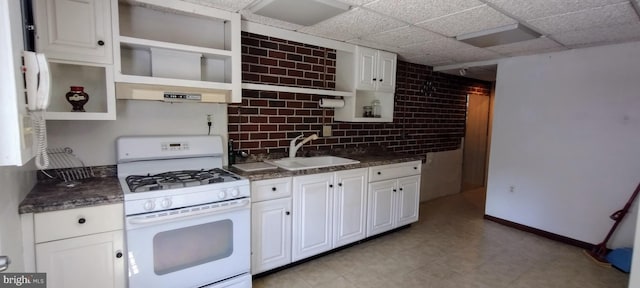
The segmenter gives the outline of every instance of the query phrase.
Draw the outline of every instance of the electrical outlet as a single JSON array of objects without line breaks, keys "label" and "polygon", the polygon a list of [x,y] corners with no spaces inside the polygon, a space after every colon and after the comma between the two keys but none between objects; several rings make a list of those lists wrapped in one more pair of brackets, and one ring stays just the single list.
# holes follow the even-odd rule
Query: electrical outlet
[{"label": "electrical outlet", "polygon": [[513,185],[509,186],[509,192],[513,193],[514,191],[515,193],[515,187],[516,186]]},{"label": "electrical outlet", "polygon": [[332,126],[330,125],[324,125],[322,131],[322,136],[324,137],[328,137],[332,136]]},{"label": "electrical outlet", "polygon": [[210,114],[205,115],[207,116],[207,122],[212,122],[212,116],[214,115]]}]

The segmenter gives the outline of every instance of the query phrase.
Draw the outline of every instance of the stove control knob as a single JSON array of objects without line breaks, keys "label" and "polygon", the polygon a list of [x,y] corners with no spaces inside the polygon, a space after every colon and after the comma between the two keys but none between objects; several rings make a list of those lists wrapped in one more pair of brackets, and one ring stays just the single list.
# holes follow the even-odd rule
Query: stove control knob
[{"label": "stove control knob", "polygon": [[230,192],[231,196],[233,197],[237,197],[239,196],[239,192],[237,188],[232,188]]},{"label": "stove control knob", "polygon": [[218,198],[221,199],[225,199],[226,197],[226,192],[224,191],[220,191],[218,194]]},{"label": "stove control knob", "polygon": [[154,209],[155,207],[155,201],[153,200],[147,200],[144,204],[144,209],[148,211],[150,211]]},{"label": "stove control knob", "polygon": [[162,208],[170,208],[172,204],[172,202],[170,198],[166,198],[162,200],[161,203]]}]

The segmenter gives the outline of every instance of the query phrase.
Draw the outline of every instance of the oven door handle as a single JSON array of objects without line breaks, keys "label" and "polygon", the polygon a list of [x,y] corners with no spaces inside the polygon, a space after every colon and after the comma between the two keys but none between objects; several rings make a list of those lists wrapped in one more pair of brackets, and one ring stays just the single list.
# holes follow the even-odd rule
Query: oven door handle
[{"label": "oven door handle", "polygon": [[127,220],[129,224],[133,225],[156,224],[166,222],[174,221],[179,219],[191,217],[196,216],[203,216],[217,214],[237,210],[243,209],[250,204],[250,200],[244,199],[234,204],[220,207],[182,213],[152,218],[140,217],[131,218]]}]

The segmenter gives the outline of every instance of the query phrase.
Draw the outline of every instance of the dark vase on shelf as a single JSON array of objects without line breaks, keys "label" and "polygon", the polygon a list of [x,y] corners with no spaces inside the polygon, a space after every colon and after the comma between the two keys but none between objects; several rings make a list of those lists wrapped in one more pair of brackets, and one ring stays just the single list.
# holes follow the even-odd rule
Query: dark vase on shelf
[{"label": "dark vase on shelf", "polygon": [[89,95],[85,92],[84,91],[84,87],[80,86],[71,86],[70,91],[66,94],[66,98],[69,103],[73,106],[72,112],[85,112],[83,106],[87,103],[89,99]]}]

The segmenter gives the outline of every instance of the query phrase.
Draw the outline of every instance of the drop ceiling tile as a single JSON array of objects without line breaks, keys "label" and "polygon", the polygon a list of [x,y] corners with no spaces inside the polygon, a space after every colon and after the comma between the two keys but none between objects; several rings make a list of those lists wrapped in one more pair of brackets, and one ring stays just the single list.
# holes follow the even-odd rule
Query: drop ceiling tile
[{"label": "drop ceiling tile", "polygon": [[509,53],[503,54],[503,55],[511,57],[520,56],[532,55],[537,54],[542,54],[554,52],[565,51],[570,49],[565,47],[561,46],[559,47],[550,48],[544,49],[534,50],[524,51],[520,51]]},{"label": "drop ceiling tile", "polygon": [[408,46],[401,47],[400,54],[407,58],[417,58],[421,56],[430,55],[433,57],[437,57],[449,59],[459,62],[466,62],[477,61],[500,58],[503,57],[499,54],[489,50],[472,46],[458,41],[446,38],[445,40],[430,41],[422,43],[413,44]]},{"label": "drop ceiling tile", "polygon": [[528,22],[533,26],[539,29],[545,34],[555,34],[568,31],[579,30],[594,27],[602,27],[623,24],[627,23],[638,22],[638,17],[629,3],[622,3],[600,7],[592,8],[570,13],[543,18],[536,19]]},{"label": "drop ceiling tile", "polygon": [[418,23],[416,25],[423,27],[432,31],[452,37],[460,35],[503,26],[517,23],[517,21],[507,16],[488,6],[484,5],[459,12]]},{"label": "drop ceiling tile", "polygon": [[367,36],[361,39],[369,42],[378,43],[390,46],[400,47],[422,42],[445,39],[445,37],[418,27],[412,26],[406,26]]},{"label": "drop ceiling tile", "polygon": [[359,38],[363,36],[373,34],[403,26],[406,25],[398,20],[380,15],[376,13],[359,8],[354,9],[319,23],[312,26],[304,27],[298,30],[301,32],[342,41],[354,38]]},{"label": "drop ceiling tile", "polygon": [[555,39],[567,46],[572,46],[581,45],[579,46],[599,45],[629,41],[640,40],[640,23],[634,23],[630,24],[620,25],[614,26],[593,28],[581,30],[572,31],[551,35]]},{"label": "drop ceiling tile", "polygon": [[434,51],[434,55],[438,56],[442,56],[446,58],[452,59],[459,63],[462,62],[468,62],[488,60],[493,59],[502,58],[503,56],[495,52],[483,48],[471,47],[472,48],[460,49],[446,50],[435,52]]},{"label": "drop ceiling tile", "polygon": [[416,56],[410,58],[404,57],[400,54],[400,60],[407,62],[432,66],[439,65],[445,65],[449,64],[454,63],[454,61],[450,59],[444,57],[432,55]]},{"label": "drop ceiling tile", "polygon": [[437,54],[443,51],[452,50],[460,50],[470,48],[476,48],[472,46],[449,38],[442,39],[444,40],[429,41],[421,43],[417,43],[405,46],[400,47],[400,53],[406,55],[409,57],[418,55],[431,54]]},{"label": "drop ceiling tile", "polygon": [[245,20],[279,28],[290,30],[296,30],[301,28],[305,26],[303,26],[296,24],[264,16],[255,14],[248,10],[241,10],[242,19]]},{"label": "drop ceiling tile", "polygon": [[364,39],[354,38],[355,39],[350,39],[346,41],[346,42],[357,45],[373,48],[380,50],[389,51],[389,52],[398,53],[400,50],[400,48],[396,46],[392,46],[381,43],[378,43],[365,40]]},{"label": "drop ceiling tile", "polygon": [[484,4],[476,0],[431,0],[427,1],[423,0],[378,0],[378,1],[365,5],[366,8],[371,9],[385,15],[389,15],[410,23],[415,23],[468,9]]},{"label": "drop ceiling tile", "polygon": [[351,5],[364,5],[375,1],[377,0],[338,0],[341,2]]},{"label": "drop ceiling tile", "polygon": [[216,8],[229,11],[236,12],[244,8],[250,4],[254,0],[181,0],[183,1],[202,5]]},{"label": "drop ceiling tile", "polygon": [[562,14],[590,8],[599,7],[611,4],[626,2],[629,0],[545,0],[525,1],[503,0],[484,0],[522,20],[528,20]]},{"label": "drop ceiling tile", "polygon": [[534,51],[532,52],[543,50],[562,47],[560,44],[550,39],[545,37],[535,39],[508,44],[495,46],[486,48],[490,50],[501,54],[508,55],[525,52]]}]

